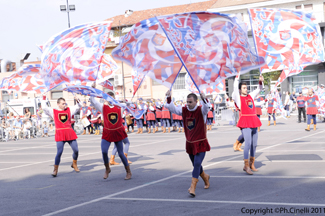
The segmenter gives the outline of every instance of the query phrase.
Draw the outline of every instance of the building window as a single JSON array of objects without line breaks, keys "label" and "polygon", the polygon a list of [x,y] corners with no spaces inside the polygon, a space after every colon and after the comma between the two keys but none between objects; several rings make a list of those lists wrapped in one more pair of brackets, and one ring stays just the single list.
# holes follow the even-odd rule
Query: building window
[{"label": "building window", "polygon": [[51,99],[54,100],[52,99],[57,99],[61,97],[63,97],[63,91],[60,90],[63,88],[63,85],[60,85],[56,87],[51,90]]},{"label": "building window", "polygon": [[185,89],[185,74],[187,73],[179,73],[178,77],[177,77],[173,86],[173,89],[176,90],[181,90]]},{"label": "building window", "polygon": [[60,99],[58,98],[63,97],[63,91],[52,91],[51,93],[51,97],[52,101],[54,99]]},{"label": "building window", "polygon": [[[313,9],[313,5],[311,4],[304,4],[296,6],[296,9],[301,10],[303,9],[304,11],[312,11]],[[303,8],[302,7],[303,5]]]},{"label": "building window", "polygon": [[253,70],[245,74],[240,76],[240,81],[242,82],[246,82],[247,84],[248,93],[249,92],[251,92],[258,88],[259,84],[259,74],[260,76],[259,70]]},{"label": "building window", "polygon": [[13,99],[14,92],[10,92],[12,93],[10,95],[8,91],[4,91],[3,89],[2,94],[2,100],[3,102],[7,102],[11,99]]},{"label": "building window", "polygon": [[[293,91],[298,92],[304,91],[304,89],[309,88],[317,89],[318,81],[318,65],[312,65],[305,68],[304,71],[297,75],[290,77],[289,81],[291,81],[290,86],[290,91],[293,92]],[[307,92],[302,92],[305,93]]]}]

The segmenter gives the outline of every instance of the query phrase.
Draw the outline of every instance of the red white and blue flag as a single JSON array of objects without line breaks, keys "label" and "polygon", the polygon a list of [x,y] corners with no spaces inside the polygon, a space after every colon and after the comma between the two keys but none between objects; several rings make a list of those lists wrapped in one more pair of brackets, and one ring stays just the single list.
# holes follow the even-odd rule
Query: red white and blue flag
[{"label": "red white and blue flag", "polygon": [[80,94],[88,96],[99,97],[97,98],[102,98],[114,105],[118,106],[126,110],[131,113],[134,117],[139,118],[142,116],[145,110],[133,110],[128,106],[126,104],[120,103],[112,97],[106,93],[98,89],[87,86],[80,85],[77,85],[73,86],[68,86],[63,89],[63,91],[67,91],[73,93]]},{"label": "red white and blue flag", "polygon": [[[202,91],[203,92],[206,94],[211,94],[216,93],[220,94],[221,93],[225,93],[226,91],[226,89],[225,80],[221,80],[218,84],[207,88]],[[185,77],[185,88],[191,92],[197,94],[199,93],[198,89],[197,89],[192,80],[188,74],[186,74]]]},{"label": "red white and blue flag", "polygon": [[307,13],[300,11],[296,11],[284,9],[248,9],[251,18],[253,34],[258,55],[264,57],[267,64],[261,67],[262,73],[279,70],[283,70],[275,86],[279,85],[285,79],[290,76],[298,74],[303,71],[306,66],[319,63],[324,61],[324,50],[322,42],[322,37],[318,23],[312,13]]},{"label": "red white and blue flag", "polygon": [[223,79],[234,76],[239,72],[244,73],[260,67],[264,64],[264,59],[257,56],[252,52],[249,44],[246,30],[243,30],[238,19],[225,14],[202,12],[192,12],[190,13],[178,14],[155,17],[140,22],[134,25],[129,33],[122,38],[120,45],[113,50],[112,55],[115,58],[125,62],[133,67],[134,73],[134,95],[146,75],[169,88],[171,88],[183,65],[194,82],[196,86],[200,91],[216,85]]},{"label": "red white and blue flag", "polygon": [[73,27],[57,34],[49,39],[49,40],[42,48],[43,52],[41,60],[41,74],[46,86],[51,89],[61,84],[66,83],[73,82],[77,80],[81,82],[95,81],[100,74],[100,66],[105,57],[103,56],[111,27],[112,21],[105,21],[105,22],[86,24]]},{"label": "red white and blue flag", "polygon": [[39,94],[42,93],[47,92],[48,90],[44,83],[44,81],[41,77],[40,71],[41,69],[40,64],[26,64],[19,68],[17,72],[12,73],[10,76],[3,78],[0,85],[0,89],[4,90],[8,90],[9,92],[13,91],[26,92],[31,92]]}]

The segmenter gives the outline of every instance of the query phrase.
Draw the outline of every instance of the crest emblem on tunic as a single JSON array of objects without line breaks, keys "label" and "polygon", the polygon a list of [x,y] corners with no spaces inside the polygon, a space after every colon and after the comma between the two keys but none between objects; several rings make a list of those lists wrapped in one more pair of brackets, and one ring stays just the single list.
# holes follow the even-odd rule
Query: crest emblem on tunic
[{"label": "crest emblem on tunic", "polygon": [[68,114],[66,113],[59,113],[58,115],[59,119],[59,122],[60,120],[63,124],[67,122],[68,118]]},{"label": "crest emblem on tunic", "polygon": [[253,107],[253,102],[249,99],[250,100],[246,100],[247,105],[251,110]]},{"label": "crest emblem on tunic", "polygon": [[312,103],[312,99],[309,99],[309,103]]},{"label": "crest emblem on tunic", "polygon": [[189,130],[192,130],[195,126],[195,119],[194,118],[192,119],[187,119],[187,125],[186,125]]},{"label": "crest emblem on tunic", "polygon": [[116,113],[109,113],[108,116],[108,120],[109,120],[112,125],[113,123],[113,125],[117,123],[118,119],[118,114]]}]

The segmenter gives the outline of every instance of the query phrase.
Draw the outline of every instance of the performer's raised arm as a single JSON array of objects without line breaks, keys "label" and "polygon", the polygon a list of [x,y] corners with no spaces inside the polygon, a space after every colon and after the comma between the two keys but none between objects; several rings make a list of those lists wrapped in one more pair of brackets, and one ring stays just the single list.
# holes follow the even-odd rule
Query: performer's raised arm
[{"label": "performer's raised arm", "polygon": [[235,103],[236,103],[240,110],[241,106],[240,94],[239,89],[239,77],[236,77],[234,81],[234,90],[232,96],[233,99]]},{"label": "performer's raised arm", "polygon": [[250,94],[253,99],[261,92],[264,86],[264,79],[262,75],[260,75],[259,80],[259,85],[257,89],[256,89],[252,92]]},{"label": "performer's raised arm", "polygon": [[70,108],[71,112],[71,117],[77,113],[80,109],[82,107],[80,101],[80,100],[75,94],[74,98],[76,101],[77,102],[76,105]]},{"label": "performer's raised arm", "polygon": [[209,111],[210,106],[209,101],[206,97],[204,93],[202,92],[200,95],[201,99],[200,104],[202,104],[202,108],[201,111],[203,115],[204,117],[205,115],[205,120],[206,122],[206,117]]},{"label": "performer's raised arm", "polygon": [[169,89],[166,93],[167,98],[167,102],[166,102],[165,106],[170,112],[175,114],[178,115],[182,115],[182,107],[177,107],[173,104],[175,103],[171,103],[171,93]]},{"label": "performer's raised arm", "polygon": [[96,109],[97,110],[101,113],[103,113],[103,105],[105,104],[101,103],[94,98],[96,97],[91,96],[90,98],[90,102],[93,104]]}]

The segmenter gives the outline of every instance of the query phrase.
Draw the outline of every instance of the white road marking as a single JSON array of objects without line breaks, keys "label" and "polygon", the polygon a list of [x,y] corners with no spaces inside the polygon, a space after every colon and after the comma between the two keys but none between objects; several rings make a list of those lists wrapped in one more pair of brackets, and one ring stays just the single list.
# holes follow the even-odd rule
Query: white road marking
[{"label": "white road marking", "polygon": [[[210,203],[229,204],[236,204],[255,205],[264,205],[269,206],[267,205],[286,206],[304,206],[321,207],[325,207],[325,204],[315,203],[293,203],[273,202],[264,202],[244,201],[232,201],[212,200],[200,200],[191,198],[187,199],[165,199],[145,198],[113,198],[109,197],[105,199],[111,200],[115,200],[134,201],[147,201],[166,202],[180,202],[199,203]],[[51,214],[46,214],[49,215]]]},{"label": "white road marking", "polygon": [[[323,160],[265,160],[263,161],[259,161],[257,162],[266,163],[292,163],[290,162],[295,163],[303,163],[307,162],[308,164],[308,162],[313,163],[324,163],[325,161]],[[243,163],[243,161],[241,160],[232,160],[234,161],[229,161],[227,162],[240,163],[238,162]]]},{"label": "white road marking", "polygon": [[22,148],[13,149],[1,151],[0,152],[1,153],[14,151],[17,151],[29,149],[40,148],[45,148],[47,146],[53,146],[53,144],[49,144],[51,145],[39,146],[28,147]]},{"label": "white road marking", "polygon": [[[255,174],[252,176],[247,175],[233,176],[214,176],[210,175],[210,178],[242,178],[248,178],[253,179],[257,178],[274,179],[325,179],[325,176],[261,176],[257,174],[253,173]],[[180,178],[190,178],[193,177],[189,175],[187,176],[183,175],[185,176],[177,176]]]},{"label": "white road marking", "polygon": [[[192,170],[188,170],[178,174],[163,178],[159,180],[154,181],[135,187],[115,193],[99,198],[95,199],[75,205],[59,210],[46,214],[45,215],[45,216],[49,216],[54,215],[61,213],[80,207],[94,203],[122,194],[136,190],[142,188],[171,179],[177,177],[181,176],[188,173],[192,172]],[[205,168],[219,164],[223,162],[229,161],[237,158],[242,157],[242,153],[241,155],[237,156],[217,162],[215,162],[205,166],[203,167]],[[325,131],[320,131],[320,132],[299,138],[297,138],[293,140],[287,141],[288,142],[290,142],[301,139],[306,138],[323,132]],[[283,142],[278,144],[277,144],[261,149],[257,152],[277,146],[282,145],[280,144],[285,144],[286,142]],[[253,202],[242,202],[238,204],[244,204],[251,203]],[[325,206],[325,204],[321,204],[319,205]],[[226,201],[219,201],[222,202],[228,202]],[[269,204],[271,203],[266,203]],[[284,204],[283,202],[282,205]]]},{"label": "white road marking", "polygon": [[[53,162],[53,159],[49,160],[40,162],[30,163],[18,166],[11,167],[0,169],[0,171],[10,170],[13,169],[29,166],[40,164],[44,163]],[[133,145],[131,144],[130,148],[134,148],[147,145],[150,145],[162,142],[177,140],[175,139],[172,139],[168,140],[164,140],[148,143],[147,144]],[[101,151],[92,153],[84,154],[80,154],[80,157],[96,154],[101,154]],[[61,158],[61,160],[67,159],[71,159],[71,155],[70,157]],[[79,146],[79,149],[82,149],[82,146]],[[32,148],[40,148],[38,147],[29,147]],[[25,155],[29,155],[28,153]],[[56,154],[52,154],[53,156]],[[96,146],[99,147],[100,149],[100,146]],[[28,149],[30,148],[25,148]],[[178,139],[180,139],[179,137]],[[53,145],[52,143],[51,145]],[[17,150],[16,148],[15,150]],[[9,149],[8,151],[10,151]],[[13,149],[12,151],[14,151]],[[6,155],[5,153],[4,155]]]}]

